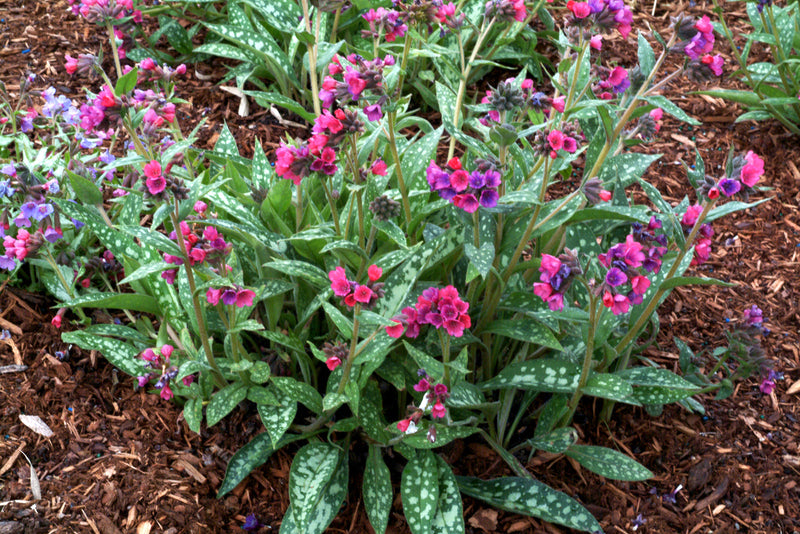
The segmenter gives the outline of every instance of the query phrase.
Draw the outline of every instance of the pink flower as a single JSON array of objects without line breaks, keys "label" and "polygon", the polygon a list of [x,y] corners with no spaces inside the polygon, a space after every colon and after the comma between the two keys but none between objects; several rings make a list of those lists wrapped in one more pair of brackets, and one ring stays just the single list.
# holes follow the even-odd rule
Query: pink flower
[{"label": "pink flower", "polygon": [[328,367],[329,371],[333,371],[342,363],[340,358],[337,356],[330,356],[326,361],[326,366]]},{"label": "pink flower", "polygon": [[602,36],[600,35],[595,35],[591,37],[590,41],[590,45],[593,49],[597,50],[601,50],[602,46]]},{"label": "pink flower", "polygon": [[548,277],[552,277],[556,275],[561,267],[562,263],[559,259],[551,255],[547,254],[543,254],[542,257],[540,269],[539,268],[540,272],[546,273]]},{"label": "pink flower", "polygon": [[610,201],[612,198],[612,194],[611,192],[607,190],[601,189],[598,194],[601,201],[606,202]]},{"label": "pink flower", "polygon": [[391,319],[396,323],[394,326],[386,326],[386,333],[391,337],[396,339],[400,338],[403,334],[405,327],[403,322],[396,318]]},{"label": "pink flower", "polygon": [[431,414],[433,418],[444,418],[446,414],[446,410],[444,406],[441,401],[437,401],[432,407]]},{"label": "pink flower", "polygon": [[168,361],[171,356],[174,350],[173,346],[168,344],[164,344],[160,349],[161,354],[162,354]]},{"label": "pink flower", "polygon": [[663,110],[660,108],[655,108],[649,112],[650,117],[654,120],[656,121],[660,121],[663,117]]},{"label": "pink flower", "polygon": [[577,19],[583,19],[587,17],[591,14],[591,10],[589,4],[585,2],[576,2],[573,0],[569,0],[567,3],[567,7],[573,14]]},{"label": "pink flower", "polygon": [[409,418],[402,420],[397,423],[397,427],[401,432],[406,433],[407,433],[412,422],[412,420],[409,416]]},{"label": "pink flower", "polygon": [[56,315],[51,319],[51,324],[58,329],[60,329],[62,325],[62,317],[58,315]]},{"label": "pink flower", "polygon": [[167,270],[166,270],[161,273],[161,277],[170,285],[174,284],[178,269],[169,269]]},{"label": "pink flower", "polygon": [[741,174],[741,181],[749,187],[754,187],[764,173],[764,161],[756,154],[752,151],[748,151],[745,157],[746,163],[742,169]]},{"label": "pink flower", "polygon": [[710,68],[716,76],[721,76],[723,72],[724,58],[720,55],[713,56],[706,54],[701,58],[701,62]]},{"label": "pink flower", "polygon": [[368,276],[370,281],[374,282],[381,278],[382,274],[382,269],[376,265],[371,265],[368,269]]},{"label": "pink flower", "polygon": [[145,175],[149,178],[154,178],[161,175],[162,169],[161,164],[157,161],[153,160],[148,163],[144,165],[144,171]]},{"label": "pink flower", "polygon": [[774,390],[776,386],[775,382],[769,378],[765,378],[759,386],[761,392],[766,395],[770,395]]},{"label": "pink flower", "polygon": [[566,152],[570,153],[574,153],[577,149],[577,141],[573,138],[569,136],[565,136],[564,139],[563,148]]},{"label": "pink flower", "polygon": [[546,302],[553,292],[552,288],[549,283],[536,282],[534,285],[534,294],[540,297]]},{"label": "pink flower", "polygon": [[447,387],[445,384],[439,383],[434,386],[434,395],[438,397],[449,396],[448,392]]},{"label": "pink flower", "polygon": [[558,311],[563,310],[564,305],[563,300],[563,294],[559,293],[553,293],[547,300],[548,306],[551,311]]},{"label": "pink flower", "polygon": [[104,85],[98,95],[99,103],[106,108],[110,108],[116,106],[116,98],[112,89],[108,85]]},{"label": "pink flower", "polygon": [[218,288],[210,288],[207,290],[206,297],[208,304],[216,305],[219,303],[221,296],[222,290]]},{"label": "pink flower", "polygon": [[644,295],[647,290],[650,286],[651,282],[647,277],[640,275],[635,277],[631,281],[632,291],[639,295]]},{"label": "pink flower", "polygon": [[335,295],[341,297],[345,297],[351,293],[351,283],[347,280],[345,271],[342,267],[338,267],[334,270],[329,272],[329,278],[331,282],[331,287]]},{"label": "pink flower", "polygon": [[427,379],[426,378],[422,378],[418,383],[413,386],[414,390],[418,392],[426,392],[431,389],[431,385]]},{"label": "pink flower", "polygon": [[77,59],[72,57],[69,55],[65,55],[66,62],[65,67],[66,72],[70,75],[72,75],[77,71],[78,65]]},{"label": "pink flower", "polygon": [[565,135],[558,130],[552,130],[548,135],[547,139],[550,146],[552,150],[556,151],[562,149],[564,145],[564,141]]},{"label": "pink flower", "polygon": [[383,160],[379,159],[372,164],[371,170],[372,174],[381,176],[385,176],[387,172],[387,164]]},{"label": "pink flower", "polygon": [[699,216],[703,210],[702,206],[698,204],[693,205],[688,207],[686,212],[683,216],[681,222],[682,225],[690,227],[696,223]]},{"label": "pink flower", "polygon": [[157,66],[157,65],[156,61],[149,57],[144,59],[140,62],[140,68],[143,70],[147,71],[154,70]]},{"label": "pink flower", "polygon": [[469,175],[463,169],[459,169],[452,173],[450,177],[450,183],[453,189],[457,192],[461,192],[467,189],[469,185]]},{"label": "pink flower", "polygon": [[160,396],[163,400],[168,400],[173,399],[174,395],[170,387],[166,384],[162,387],[161,391]]},{"label": "pink flower", "polygon": [[147,178],[145,182],[146,186],[148,190],[151,195],[157,195],[164,191],[166,187],[166,181],[164,177],[160,175],[159,176]]},{"label": "pink flower", "polygon": [[363,303],[369,303],[374,293],[370,288],[364,285],[359,285],[355,290],[353,295],[356,302]]},{"label": "pink flower", "polygon": [[159,361],[159,357],[157,356],[152,348],[147,348],[142,352],[141,357],[144,360],[151,363],[156,363]]},{"label": "pink flower", "polygon": [[201,215],[203,215],[207,209],[207,207],[208,207],[206,203],[200,200],[199,200],[194,204],[193,208],[195,212]]},{"label": "pink flower", "polygon": [[565,103],[566,99],[565,96],[560,96],[553,99],[551,104],[554,109],[560,113],[563,113],[565,109]]},{"label": "pink flower", "polygon": [[236,293],[236,306],[240,308],[252,306],[255,294],[252,290],[242,289]]}]

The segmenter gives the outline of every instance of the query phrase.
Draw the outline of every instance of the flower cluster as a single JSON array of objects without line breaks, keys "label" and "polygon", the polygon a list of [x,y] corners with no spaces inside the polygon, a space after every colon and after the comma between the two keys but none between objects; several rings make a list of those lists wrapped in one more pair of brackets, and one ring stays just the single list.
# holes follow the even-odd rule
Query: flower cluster
[{"label": "flower cluster", "polygon": [[[417,375],[421,377],[419,382],[413,386],[414,390],[424,394],[418,407],[410,406],[412,413],[406,418],[397,423],[397,429],[406,434],[411,434],[417,432],[418,428],[418,424],[426,411],[430,409],[432,419],[442,419],[446,416],[447,410],[444,404],[450,395],[447,386],[442,383],[433,384],[431,379],[424,370],[420,369]],[[435,426],[431,425],[428,432],[428,438],[431,443],[435,442],[436,438],[436,433]]]},{"label": "flower cluster", "polygon": [[[705,223],[700,226],[694,242],[694,256],[690,265],[699,265],[706,262],[710,256],[711,240],[714,234],[714,231],[710,224]],[[686,234],[690,233],[703,210],[703,206],[695,204],[688,207],[681,220],[681,224]]]},{"label": "flower cluster", "polygon": [[370,309],[384,294],[383,288],[384,284],[376,281],[382,276],[382,269],[376,265],[371,265],[368,269],[368,276],[369,280],[367,284],[362,285],[347,279],[345,271],[343,267],[337,267],[328,274],[331,284],[331,288],[336,296],[341,297],[343,302],[350,307],[354,307],[358,302],[363,308]]},{"label": "flower cluster", "polygon": [[[590,0],[586,2],[578,2],[570,0],[566,3],[571,15],[566,25],[570,28],[577,28],[581,30],[589,30],[595,26],[600,33],[607,34],[617,29],[624,39],[630,33],[633,20],[632,12],[625,4],[623,0]],[[598,49],[600,41],[593,39],[592,46]]]},{"label": "flower cluster", "polygon": [[173,81],[175,77],[184,75],[187,69],[185,64],[181,64],[174,68],[165,65],[161,66],[153,58],[144,58],[139,64],[138,82],[146,81],[151,82],[160,81],[169,82]]},{"label": "flower cluster", "polygon": [[[640,304],[651,282],[642,272],[656,272],[660,267],[660,247],[652,247],[647,251],[642,243],[636,240],[633,234],[629,234],[624,243],[619,243],[611,247],[607,253],[600,254],[598,258],[601,264],[608,269],[605,277],[599,288],[604,306],[611,309],[614,315],[627,313],[631,304]],[[645,263],[650,257],[650,251],[656,251],[657,258],[655,262]]]},{"label": "flower cluster", "polygon": [[584,135],[578,131],[578,127],[577,122],[563,123],[562,130],[554,129],[546,129],[538,130],[534,135],[532,146],[535,153],[540,156],[548,153],[552,159],[557,158],[560,150],[570,154],[575,153],[580,146],[580,140]]},{"label": "flower cluster", "polygon": [[565,248],[565,253],[558,258],[548,254],[542,254],[540,269],[540,282],[534,283],[534,293],[545,301],[553,312],[562,310],[564,306],[563,300],[564,294],[570,285],[574,277],[582,272],[576,256],[571,250]]},{"label": "flower cluster", "polygon": [[326,365],[330,371],[334,371],[347,357],[349,352],[347,345],[343,343],[332,344],[328,342],[325,342],[322,350],[326,358]]},{"label": "flower cluster", "polygon": [[751,308],[745,310],[743,314],[743,319],[744,323],[748,326],[761,326],[763,322],[763,311],[756,305],[752,305]]},{"label": "flower cluster", "polygon": [[524,0],[488,0],[485,5],[485,17],[489,19],[496,16],[498,20],[509,22],[513,21],[522,22],[527,18],[527,12]]},{"label": "flower cluster", "polygon": [[369,30],[362,30],[362,36],[367,38],[379,39],[383,34],[387,42],[393,42],[398,38],[403,37],[409,28],[400,17],[401,13],[395,10],[380,7],[376,9],[371,9],[361,17],[369,23]]},{"label": "flower cluster", "polygon": [[431,191],[436,191],[440,197],[451,202],[455,206],[469,213],[473,213],[481,206],[487,208],[495,207],[499,199],[498,188],[501,184],[501,175],[494,165],[484,162],[479,168],[468,174],[463,168],[461,162],[458,158],[452,158],[443,170],[432,159],[426,171],[426,175]]},{"label": "flower cluster", "polygon": [[748,151],[744,156],[737,156],[732,163],[732,177],[724,176],[715,186],[710,188],[707,193],[710,199],[716,199],[721,191],[728,198],[740,192],[746,199],[752,189],[764,174],[764,160],[752,151]]},{"label": "flower cluster", "polygon": [[591,87],[593,92],[599,99],[609,100],[613,99],[615,95],[623,94],[631,85],[627,70],[623,67],[617,66],[612,69],[601,66],[595,66],[593,69],[599,81]]},{"label": "flower cluster", "polygon": [[471,327],[471,319],[467,312],[470,304],[461,300],[455,287],[448,286],[442,289],[432,287],[427,289],[419,296],[415,307],[407,307],[402,310],[400,315],[392,318],[396,325],[386,327],[387,334],[394,338],[399,338],[404,334],[410,338],[415,338],[419,335],[421,325],[429,324],[438,329],[444,327],[448,334],[454,337],[461,337],[465,329]]},{"label": "flower cluster", "polygon": [[[378,121],[382,116],[382,106],[386,104],[388,99],[383,82],[384,78],[383,72],[385,68],[395,64],[395,58],[389,55],[371,60],[367,60],[356,54],[352,54],[346,57],[349,64],[343,67],[339,57],[335,55],[328,67],[329,75],[324,78],[319,96],[324,108],[331,108],[335,102],[341,107],[351,102],[358,102],[368,91],[371,95],[370,99],[365,97],[366,102],[362,109],[370,121]],[[338,80],[334,77],[342,74],[342,80]]]},{"label": "flower cluster", "polygon": [[[181,221],[180,226],[185,248],[187,252],[189,265],[193,266],[204,262],[217,260],[218,264],[214,271],[220,272],[224,257],[229,254],[232,248],[214,226],[203,227],[196,225],[191,226],[185,221]],[[178,266],[184,265],[184,258],[170,254],[164,252],[163,257],[166,263]],[[169,284],[173,284],[178,271],[178,268],[164,270],[161,275]],[[195,203],[195,210],[201,213],[205,211],[206,207],[205,203]],[[169,236],[173,241],[177,241],[177,233],[173,230]]]},{"label": "flower cluster", "polygon": [[[170,359],[174,350],[173,346],[166,344],[154,350],[150,348],[144,350],[139,356],[146,362],[145,367],[159,371],[161,374],[154,388],[161,390],[160,396],[164,400],[171,400],[174,395],[169,383],[178,376],[178,368],[170,363]],[[138,387],[144,387],[154,378],[159,374],[156,372],[149,372],[144,375],[138,377]],[[186,387],[193,382],[194,377],[190,375],[183,378],[183,383]]]},{"label": "flower cluster", "polygon": [[209,304],[216,305],[221,301],[224,305],[234,305],[239,308],[248,307],[253,305],[255,294],[252,290],[242,288],[240,285],[233,287],[229,287],[209,288],[206,293],[206,299]]}]

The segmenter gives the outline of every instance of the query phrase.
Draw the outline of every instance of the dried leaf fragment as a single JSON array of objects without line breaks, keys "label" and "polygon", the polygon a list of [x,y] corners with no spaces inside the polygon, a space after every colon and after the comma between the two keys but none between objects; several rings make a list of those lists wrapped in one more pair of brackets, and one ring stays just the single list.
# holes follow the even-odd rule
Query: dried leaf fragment
[{"label": "dried leaf fragment", "polygon": [[20,421],[26,426],[35,432],[47,438],[53,437],[53,432],[50,428],[40,417],[20,414],[19,417]]}]

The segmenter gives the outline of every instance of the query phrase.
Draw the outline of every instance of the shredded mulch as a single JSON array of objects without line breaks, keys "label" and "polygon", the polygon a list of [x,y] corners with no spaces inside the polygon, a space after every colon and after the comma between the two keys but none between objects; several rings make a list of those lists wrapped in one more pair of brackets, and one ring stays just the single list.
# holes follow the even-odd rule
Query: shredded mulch
[{"label": "shredded mulch", "polygon": [[[644,176],[676,203],[691,192],[681,161],[693,164],[695,147],[704,156],[709,174],[720,174],[729,146],[758,152],[766,161],[765,191],[757,197],[772,199],[753,209],[717,220],[711,260],[693,272],[734,282],[735,288],[704,286],[676,290],[661,309],[662,325],[656,343],[644,355],[675,371],[679,353],[672,336],[682,339],[698,354],[724,344],[724,330],[736,324],[744,309],[755,303],[763,309],[771,333],[763,340],[766,354],[785,377],[770,396],[759,392],[760,376],[737,385],[734,394],[723,402],[706,399],[703,417],[670,405],[656,419],[637,408],[621,407],[609,425],[597,424],[598,403],[584,402],[575,422],[583,443],[609,446],[633,456],[656,474],[651,481],[632,483],[604,480],[562,456],[536,453],[527,465],[536,478],[577,498],[598,518],[607,533],[759,533],[800,532],[800,402],[800,316],[796,282],[800,260],[800,173],[796,162],[800,139],[787,135],[777,122],[733,124],[742,110],[718,99],[689,93],[701,87],[678,80],[663,93],[704,124],[694,129],[667,118],[656,140],[643,149],[664,155]],[[178,406],[134,389],[134,380],[116,371],[100,355],[64,345],[49,322],[53,312],[47,299],[4,284],[0,289],[0,329],[10,329],[11,339],[0,341],[0,534],[83,532],[95,534],[237,532],[250,512],[267,525],[261,532],[276,531],[288,504],[288,476],[293,448],[280,451],[222,500],[215,497],[231,455],[263,429],[252,407],[242,406],[218,425],[198,435],[188,430]],[[38,89],[53,85],[76,96],[83,89],[63,73],[63,53],[95,52],[106,39],[100,31],[67,13],[66,1],[22,5],[14,0],[0,0],[0,78],[13,94],[22,75],[33,71]],[[306,135],[297,118],[254,108],[248,117],[238,117],[239,99],[214,85],[226,72],[219,62],[196,66],[199,74],[181,82],[179,93],[195,105],[178,116],[189,125],[205,118],[198,146],[209,149],[227,122],[246,157],[251,155],[257,137],[270,155],[284,135]],[[493,510],[467,497],[465,516],[469,533],[558,533],[567,531],[533,519]],[[438,450],[459,474],[488,478],[509,474],[500,458],[479,441],[464,441]],[[356,443],[352,455],[353,491],[328,533],[371,533],[358,491],[363,452]],[[647,3],[634,28],[646,22],[665,36],[670,16],[684,11],[697,16],[710,12],[710,3],[659,2],[653,17]],[[606,57],[626,67],[635,63],[635,39],[605,41]],[[728,3],[728,19],[736,35],[746,31],[743,3]],[[398,490],[388,532],[407,533]],[[23,424],[19,415],[38,416],[53,432],[48,439]],[[393,479],[398,483],[402,463],[393,464]],[[768,50],[755,50],[759,60],[768,60]],[[720,86],[737,87],[736,81],[721,79]],[[715,48],[730,59],[723,42]],[[634,529],[638,516],[647,522]]]}]

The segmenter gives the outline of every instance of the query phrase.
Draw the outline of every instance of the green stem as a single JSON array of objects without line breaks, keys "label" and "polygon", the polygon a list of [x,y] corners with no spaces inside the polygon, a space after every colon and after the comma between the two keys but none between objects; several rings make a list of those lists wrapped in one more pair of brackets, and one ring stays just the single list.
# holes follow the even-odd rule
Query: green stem
[{"label": "green stem", "polygon": [[336,206],[335,202],[329,188],[325,177],[320,180],[331,209],[331,214],[333,219],[335,231],[337,236],[341,235],[338,212]]},{"label": "green stem", "polygon": [[200,302],[197,292],[193,272],[188,260],[189,257],[184,238],[179,221],[179,204],[177,198],[174,201],[174,210],[171,217],[179,245],[184,258],[184,266],[191,295],[200,337],[207,360],[214,372],[215,380],[220,387],[226,386],[227,382],[217,364],[211,347],[203,313],[203,308]]},{"label": "green stem", "polygon": [[353,330],[350,349],[343,371],[343,375],[340,383],[337,389],[337,394],[342,394],[350,378],[350,374],[354,360],[355,360],[356,350],[358,344],[359,316],[361,309],[360,303],[356,303],[354,307]]},{"label": "green stem", "polygon": [[300,231],[302,226],[303,216],[303,205],[302,184],[302,180],[296,187],[297,196],[296,211],[296,231]]},{"label": "green stem", "polygon": [[[493,17],[487,24],[484,18],[479,35],[469,59],[464,70],[463,70],[456,98],[453,120],[453,127],[457,129],[461,108],[466,91],[470,71],[480,49],[482,43],[497,18]],[[450,139],[447,160],[450,160],[454,155],[456,139],[454,131]]]},{"label": "green stem", "polygon": [[[396,111],[387,113],[389,145],[395,165],[395,171],[398,182],[398,187],[401,193],[406,229],[410,226],[412,216],[411,215],[410,203],[407,188],[404,179],[395,137],[395,129]],[[413,236],[409,236],[414,244]]]},{"label": "green stem", "polygon": [[589,307],[590,315],[588,331],[588,336],[586,342],[586,350],[578,386],[568,403],[568,411],[561,421],[562,426],[568,425],[571,421],[577,408],[579,402],[583,394],[582,391],[588,380],[594,354],[594,346],[595,334],[599,315],[597,312],[597,299],[591,291],[589,293],[590,298]]},{"label": "green stem", "polygon": [[[115,34],[111,22],[106,22],[106,28],[109,34],[110,42],[116,71],[118,79],[122,77],[123,73],[119,57]],[[114,87],[109,86],[113,91]]]},{"label": "green stem", "polygon": [[370,257],[370,253],[377,233],[377,227],[373,224],[371,227],[366,246],[364,250],[365,254],[365,257],[363,257],[355,280],[360,280],[367,266]]},{"label": "green stem", "polygon": [[449,393],[451,390],[451,384],[449,363],[450,359],[450,337],[448,333],[443,333],[440,327],[437,331],[442,349],[442,356],[444,372],[443,375],[443,382]]},{"label": "green stem", "polygon": [[[320,23],[319,18],[319,13],[317,13],[315,24],[315,37],[314,44],[307,44],[309,60],[309,77],[311,85],[312,95],[312,99],[315,113],[317,116],[321,115],[321,111],[320,102],[318,96],[319,93],[316,67],[317,59],[317,44],[319,40],[319,29]],[[307,32],[312,34],[312,30],[308,0],[301,0],[303,12],[303,16]]]}]

